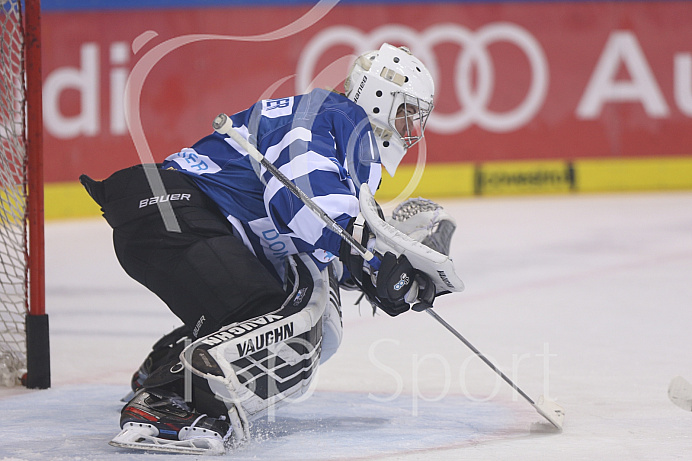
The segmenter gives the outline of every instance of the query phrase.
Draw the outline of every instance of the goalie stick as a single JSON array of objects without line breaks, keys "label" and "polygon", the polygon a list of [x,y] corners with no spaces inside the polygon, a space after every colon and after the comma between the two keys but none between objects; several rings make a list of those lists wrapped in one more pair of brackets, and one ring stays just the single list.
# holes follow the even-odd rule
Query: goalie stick
[{"label": "goalie stick", "polygon": [[563,408],[553,401],[549,400],[542,396],[536,402],[522,390],[483,354],[455,329],[430,308],[425,311],[429,314],[449,331],[462,342],[507,383],[526,400],[532,405],[537,412],[553,425],[557,429],[561,431],[565,413]]},{"label": "goalie stick", "polygon": [[[361,211],[376,236],[375,250],[383,251],[377,246],[383,239],[390,245],[387,250],[398,254],[405,254],[415,268],[421,270],[428,275],[436,286],[437,294],[453,291],[458,292],[464,289],[463,283],[456,275],[452,261],[448,254],[450,241],[455,225],[451,220],[438,222],[438,231],[440,235],[434,236],[434,232],[426,227],[419,227],[421,223],[407,222],[407,218],[424,210],[431,211],[441,207],[433,202],[426,202],[422,199],[411,201],[403,208],[398,208],[393,214],[393,220],[400,222],[399,229],[377,218],[377,207],[374,198],[367,187],[362,187],[360,197]],[[434,318],[468,347],[526,400],[546,419],[557,429],[561,430],[565,410],[554,402],[542,397],[536,402],[525,393],[456,330],[427,305],[421,303],[412,307],[413,310],[420,311],[424,310]],[[412,243],[408,241],[411,235],[417,236]],[[439,229],[445,223],[446,228]]]},{"label": "goalie stick", "polygon": [[[367,261],[377,270],[380,264],[379,259],[356,240],[330,217],[301,190],[284,175],[233,127],[232,119],[223,113],[217,116],[213,123],[214,130],[220,134],[226,134],[239,144],[249,155],[263,166],[312,211],[327,224],[329,228],[350,245]],[[467,346],[492,369],[509,384],[525,399],[533,406],[535,410],[556,428],[561,431],[564,418],[564,409],[556,403],[541,396],[538,401],[534,401],[515,384],[477,349],[431,308],[426,308],[426,312],[434,318]]]},{"label": "goalie stick", "polygon": [[295,195],[334,232],[349,243],[357,252],[377,270],[380,265],[380,261],[376,256],[357,241],[349,234],[301,190],[292,182],[277,168],[270,162],[246,139],[234,128],[232,120],[226,114],[222,113],[215,118],[212,125],[215,131],[220,134],[227,134],[244,149],[245,149],[250,156],[264,167],[291,192]]}]

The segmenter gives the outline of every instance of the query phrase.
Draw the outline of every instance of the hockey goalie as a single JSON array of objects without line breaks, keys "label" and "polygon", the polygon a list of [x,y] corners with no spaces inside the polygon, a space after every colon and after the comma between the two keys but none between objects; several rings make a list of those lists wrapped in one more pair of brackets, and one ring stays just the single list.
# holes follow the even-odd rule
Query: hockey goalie
[{"label": "hockey goalie", "polygon": [[374,308],[392,316],[429,307],[438,294],[464,289],[447,254],[455,223],[438,204],[419,198],[402,203],[386,221],[373,197],[380,183],[382,166],[393,176],[406,151],[421,139],[433,105],[434,81],[425,66],[405,48],[387,44],[358,58],[347,75],[344,94],[318,89],[303,95],[260,102],[229,117],[240,134],[342,228],[377,256],[368,261],[322,220],[231,137],[215,132],[165,159],[161,164],[135,165],[98,182],[84,175],[79,179],[102,210],[113,231],[114,252],[126,273],[157,295],[184,324],[158,341],[132,378],[133,394],[121,412],[121,431],[110,443],[115,446],[165,452],[219,454],[250,439],[250,422],[305,394],[318,366],[336,352],[342,336],[340,289],[360,290]]}]

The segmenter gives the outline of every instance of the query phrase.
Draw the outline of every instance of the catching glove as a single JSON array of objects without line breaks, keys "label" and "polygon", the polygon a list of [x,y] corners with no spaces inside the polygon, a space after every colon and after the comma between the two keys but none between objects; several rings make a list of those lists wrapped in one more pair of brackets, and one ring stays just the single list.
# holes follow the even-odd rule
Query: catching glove
[{"label": "catching glove", "polygon": [[[413,268],[405,255],[398,256],[388,251],[384,255],[376,254],[381,262],[379,270],[375,271],[363,258],[360,254],[351,249],[350,245],[344,241],[340,249],[340,259],[350,274],[350,278],[344,281],[345,287],[354,286],[359,287],[371,304],[391,316],[395,316],[407,311],[411,308],[410,304],[414,304],[414,310],[421,310],[431,306],[435,293],[435,288],[429,277]],[[360,215],[350,222],[346,230],[365,246],[370,248],[374,246],[374,236]]]}]

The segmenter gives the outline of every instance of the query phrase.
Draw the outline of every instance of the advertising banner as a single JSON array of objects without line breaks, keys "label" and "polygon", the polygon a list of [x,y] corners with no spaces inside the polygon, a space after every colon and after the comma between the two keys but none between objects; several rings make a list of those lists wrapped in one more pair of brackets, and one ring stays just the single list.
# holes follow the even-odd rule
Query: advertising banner
[{"label": "advertising banner", "polygon": [[[438,191],[444,195],[482,193],[484,185],[499,184],[497,171],[478,169],[482,164],[533,161],[550,164],[546,184],[578,191],[580,162],[659,158],[676,170],[692,156],[692,3],[683,1],[589,2],[525,2],[493,3],[446,2],[402,3],[321,2],[313,4],[218,5],[195,8],[155,8],[48,11],[43,15],[45,158],[47,182],[71,182],[83,173],[102,178],[116,169],[151,159],[159,161],[211,132],[211,122],[217,113],[241,111],[258,100],[298,94],[317,86],[339,89],[354,57],[385,42],[406,46],[428,66],[437,82],[435,108],[427,126],[424,152],[412,152],[403,162],[413,168],[423,154],[426,165],[464,165],[475,170],[473,184]],[[536,184],[540,169],[518,181]]]}]

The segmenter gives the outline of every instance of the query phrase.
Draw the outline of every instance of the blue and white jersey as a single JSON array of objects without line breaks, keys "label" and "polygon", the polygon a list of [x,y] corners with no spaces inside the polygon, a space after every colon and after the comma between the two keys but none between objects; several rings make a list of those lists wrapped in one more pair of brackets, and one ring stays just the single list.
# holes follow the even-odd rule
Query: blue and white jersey
[{"label": "blue and white jersey", "polygon": [[[361,107],[339,94],[316,88],[308,94],[286,98],[260,101],[247,110],[232,115],[233,126],[273,164],[332,218],[344,228],[359,211],[358,192],[362,183],[368,185],[374,194],[381,180],[381,166],[376,144],[367,115]],[[279,279],[283,279],[285,256],[298,253],[311,254],[321,267],[338,254],[341,241],[319,218],[230,137],[213,132],[192,146],[168,157],[163,164],[163,168],[173,168],[191,175],[199,186],[219,207],[233,226],[236,234],[267,268]]]}]

